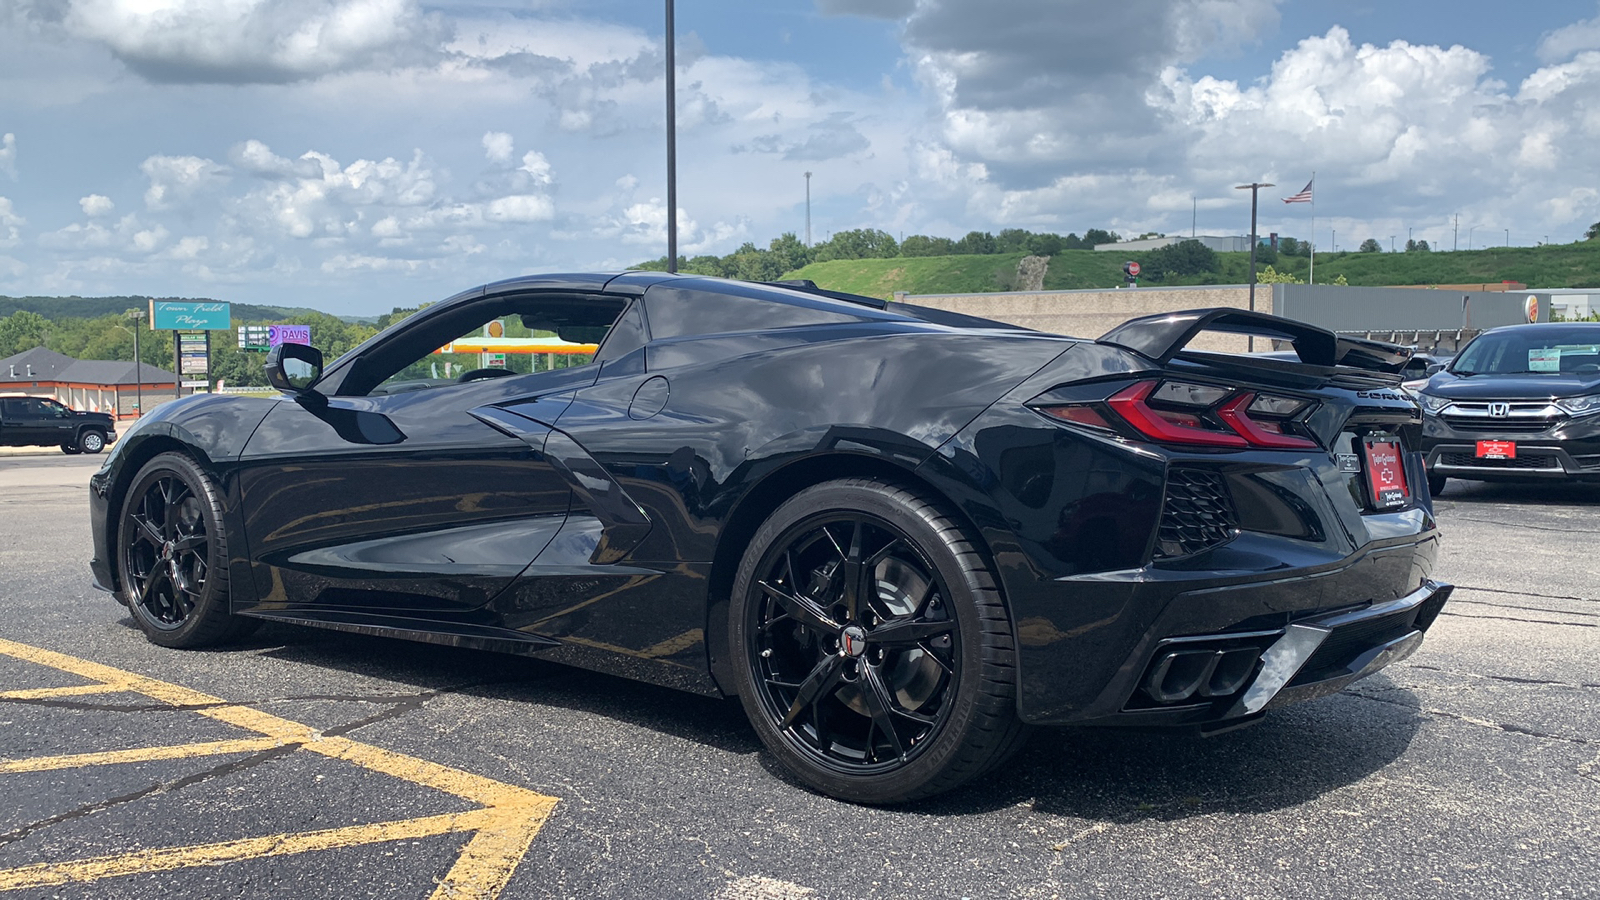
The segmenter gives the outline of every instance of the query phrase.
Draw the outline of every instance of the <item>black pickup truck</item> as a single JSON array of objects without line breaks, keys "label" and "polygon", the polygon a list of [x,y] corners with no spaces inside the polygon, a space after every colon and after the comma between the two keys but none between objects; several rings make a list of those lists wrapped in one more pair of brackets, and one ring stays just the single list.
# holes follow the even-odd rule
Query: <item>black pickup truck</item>
[{"label": "black pickup truck", "polygon": [[44,446],[57,445],[66,453],[100,453],[116,436],[113,418],[105,413],[75,411],[53,399],[13,395],[0,397],[0,446]]}]

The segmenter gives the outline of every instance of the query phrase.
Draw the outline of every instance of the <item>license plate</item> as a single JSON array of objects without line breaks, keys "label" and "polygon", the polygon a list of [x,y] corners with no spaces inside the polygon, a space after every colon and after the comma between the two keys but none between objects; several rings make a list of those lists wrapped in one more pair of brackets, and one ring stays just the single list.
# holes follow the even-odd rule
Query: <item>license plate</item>
[{"label": "license plate", "polygon": [[1517,455],[1515,441],[1502,441],[1488,440],[1486,441],[1478,441],[1476,445],[1476,457],[1488,459],[1515,459]]},{"label": "license plate", "polygon": [[1364,441],[1364,453],[1368,480],[1374,507],[1381,510],[1405,505],[1409,500],[1409,490],[1404,469],[1401,445],[1394,439],[1373,439]]}]

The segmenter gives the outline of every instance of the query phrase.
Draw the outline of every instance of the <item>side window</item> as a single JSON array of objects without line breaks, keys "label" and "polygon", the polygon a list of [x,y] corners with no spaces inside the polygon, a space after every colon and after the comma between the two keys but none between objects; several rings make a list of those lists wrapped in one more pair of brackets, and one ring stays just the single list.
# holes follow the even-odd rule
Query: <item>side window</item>
[{"label": "side window", "polygon": [[727,293],[673,287],[668,284],[658,284],[648,290],[645,297],[651,337],[656,340],[687,335],[736,333],[799,326],[860,322],[864,317],[846,310],[830,308],[847,306],[840,301],[794,296],[792,302],[761,296],[742,296],[737,293],[741,286],[730,284]]},{"label": "side window", "polygon": [[9,418],[13,418],[20,414],[20,401],[8,399],[0,400],[0,417]]},{"label": "side window", "polygon": [[59,402],[48,400],[41,401],[45,415],[60,418],[69,416],[68,408]]},{"label": "side window", "polygon": [[33,417],[52,417],[54,414],[53,410],[42,400],[36,399],[30,399],[23,402],[27,403],[26,414]]},{"label": "side window", "polygon": [[358,360],[336,391],[343,396],[388,395],[514,375],[588,365],[629,302],[623,298],[601,295],[510,294],[472,300],[435,311],[425,311],[405,321],[396,332]]}]

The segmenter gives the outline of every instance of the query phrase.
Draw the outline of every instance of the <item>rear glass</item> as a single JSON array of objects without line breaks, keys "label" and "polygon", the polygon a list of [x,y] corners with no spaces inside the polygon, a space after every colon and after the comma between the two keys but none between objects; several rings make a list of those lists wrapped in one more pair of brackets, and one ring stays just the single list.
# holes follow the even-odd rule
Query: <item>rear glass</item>
[{"label": "rear glass", "polygon": [[[1451,365],[1450,371],[1458,375],[1486,374],[1585,375],[1600,374],[1600,342],[1584,342],[1572,340],[1580,335],[1545,332],[1537,335],[1513,330],[1505,332],[1486,334],[1473,341]],[[1590,331],[1581,337],[1600,336]]]}]

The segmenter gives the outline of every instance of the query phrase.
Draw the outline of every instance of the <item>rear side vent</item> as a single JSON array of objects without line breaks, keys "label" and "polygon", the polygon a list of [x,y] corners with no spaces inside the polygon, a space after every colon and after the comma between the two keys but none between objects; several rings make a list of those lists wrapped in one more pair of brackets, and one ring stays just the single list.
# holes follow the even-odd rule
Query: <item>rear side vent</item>
[{"label": "rear side vent", "polygon": [[1213,471],[1194,468],[1174,467],[1169,470],[1166,491],[1155,552],[1156,558],[1170,558],[1190,555],[1227,542],[1238,532],[1238,517],[1233,500],[1223,476]]}]

